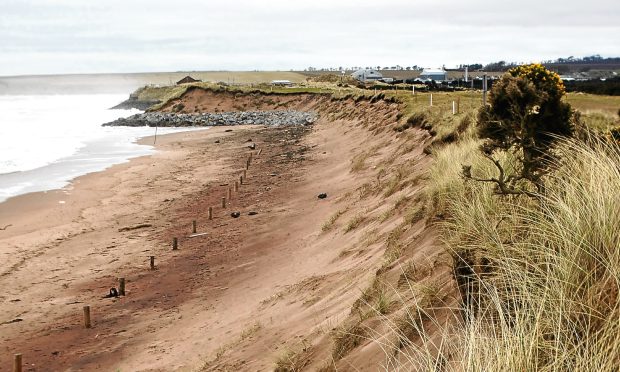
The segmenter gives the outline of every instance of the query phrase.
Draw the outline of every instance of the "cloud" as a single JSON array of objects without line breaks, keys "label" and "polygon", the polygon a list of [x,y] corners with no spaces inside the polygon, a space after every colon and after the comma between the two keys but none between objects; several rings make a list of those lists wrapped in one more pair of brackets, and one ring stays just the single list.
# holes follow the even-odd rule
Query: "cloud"
[{"label": "cloud", "polygon": [[619,26],[620,2],[596,0],[587,3],[523,0],[516,4],[484,0],[461,1],[403,0],[376,1],[316,0],[312,2],[231,0],[224,2],[181,0],[166,3],[141,0],[110,0],[99,2],[76,0],[4,0],[5,4],[0,15],[0,75],[40,73],[154,71],[188,69],[285,69],[311,66],[368,65],[452,65],[471,62],[488,62],[496,60],[526,61],[587,54],[620,55]]}]

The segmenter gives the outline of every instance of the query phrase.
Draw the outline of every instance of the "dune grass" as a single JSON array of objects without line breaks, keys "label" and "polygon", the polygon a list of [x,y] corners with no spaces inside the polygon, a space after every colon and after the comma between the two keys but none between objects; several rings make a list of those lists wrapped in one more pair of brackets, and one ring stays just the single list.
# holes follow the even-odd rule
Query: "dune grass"
[{"label": "dune grass", "polygon": [[[454,257],[456,269],[461,268],[462,312],[455,308],[453,326],[440,328],[438,337],[425,341],[421,347],[412,344],[402,350],[395,350],[399,357],[395,363],[401,369],[435,370],[438,366],[448,371],[567,371],[615,371],[620,360],[620,235],[617,229],[620,224],[620,147],[597,139],[587,143],[565,139],[558,148],[554,164],[557,170],[547,178],[547,192],[537,200],[525,197],[501,197],[493,195],[488,185],[474,182],[449,182],[454,176],[455,168],[446,175],[437,171],[447,165],[441,160],[450,154],[460,160],[470,161],[479,169],[485,170],[484,159],[471,158],[464,149],[473,145],[465,143],[462,148],[447,147],[437,154],[438,160],[434,167],[435,192],[440,193],[443,202],[437,208],[447,215],[441,226],[446,245]],[[393,325],[394,330],[415,328],[415,334],[426,334],[417,321],[409,327]]]}]

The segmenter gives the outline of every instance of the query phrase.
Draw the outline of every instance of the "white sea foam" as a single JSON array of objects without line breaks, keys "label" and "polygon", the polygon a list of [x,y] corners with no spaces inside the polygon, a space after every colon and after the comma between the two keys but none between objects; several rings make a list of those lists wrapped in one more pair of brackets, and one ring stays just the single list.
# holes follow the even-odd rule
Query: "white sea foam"
[{"label": "white sea foam", "polygon": [[[101,124],[139,112],[138,110],[110,110],[109,108],[125,99],[127,95],[61,95],[39,96],[0,96],[0,202],[10,197],[30,192],[62,188],[73,178],[88,173],[102,170],[114,164],[125,162],[127,159],[152,153],[152,147],[134,143],[137,138],[155,134],[153,128],[101,127]],[[173,128],[160,128],[158,133],[162,134],[181,130]]]}]

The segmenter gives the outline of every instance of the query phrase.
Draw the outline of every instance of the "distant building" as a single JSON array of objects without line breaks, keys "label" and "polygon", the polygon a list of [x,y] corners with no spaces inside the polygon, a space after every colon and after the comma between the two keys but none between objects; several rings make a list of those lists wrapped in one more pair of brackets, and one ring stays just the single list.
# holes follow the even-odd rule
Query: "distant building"
[{"label": "distant building", "polygon": [[351,74],[351,76],[359,81],[363,82],[376,81],[383,79],[383,75],[377,71],[372,69],[361,69]]},{"label": "distant building", "polygon": [[443,81],[447,81],[447,72],[443,69],[424,69],[420,75],[419,78],[423,80],[432,80],[440,82]]},{"label": "distant building", "polygon": [[186,84],[187,83],[192,83],[199,82],[202,80],[197,80],[189,76],[187,76],[185,77],[177,82],[176,81],[176,85]]},{"label": "distant building", "polygon": [[271,83],[272,85],[277,86],[292,86],[293,84],[291,81],[287,80],[272,80]]}]

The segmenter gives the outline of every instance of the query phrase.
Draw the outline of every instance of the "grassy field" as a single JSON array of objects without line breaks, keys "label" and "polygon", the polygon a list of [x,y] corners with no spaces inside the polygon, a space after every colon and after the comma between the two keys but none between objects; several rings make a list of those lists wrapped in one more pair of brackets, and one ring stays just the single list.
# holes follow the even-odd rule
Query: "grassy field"
[{"label": "grassy field", "polygon": [[208,71],[204,72],[167,72],[145,73],[107,74],[46,75],[28,76],[0,77],[0,94],[78,94],[101,93],[128,93],[145,85],[166,86],[173,85],[182,78],[188,75],[207,82],[221,82],[239,84],[254,84],[267,83],[273,80],[289,80],[295,83],[300,83],[305,81],[307,77],[300,73],[284,71],[250,71],[246,72],[232,71]]},{"label": "grassy field", "polygon": [[599,111],[611,114],[617,116],[620,109],[620,96],[605,96],[581,93],[568,93],[566,99],[574,108],[583,112],[594,111]]}]

